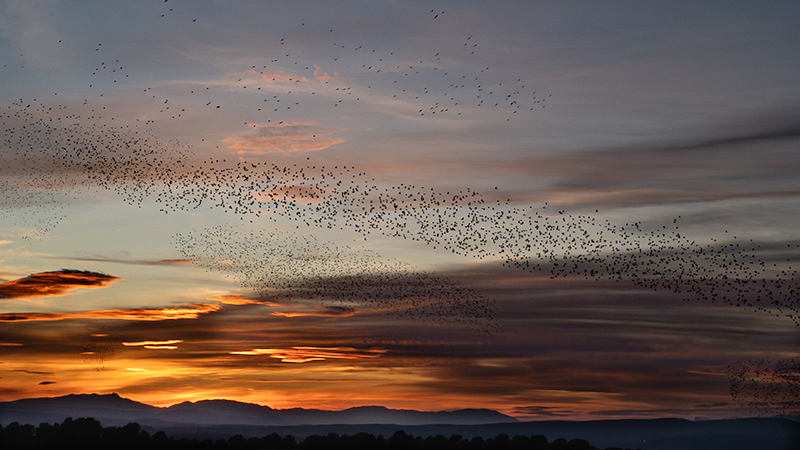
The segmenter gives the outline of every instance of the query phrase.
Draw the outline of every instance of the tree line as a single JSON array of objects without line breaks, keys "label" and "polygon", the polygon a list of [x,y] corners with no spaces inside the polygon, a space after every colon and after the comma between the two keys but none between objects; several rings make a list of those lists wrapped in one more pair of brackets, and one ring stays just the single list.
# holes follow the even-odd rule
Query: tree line
[{"label": "tree line", "polygon": [[[135,422],[119,427],[103,427],[100,422],[92,418],[68,418],[61,423],[41,423],[38,427],[28,424],[22,425],[14,421],[5,427],[0,424],[0,447],[4,450],[45,450],[71,449],[94,450],[250,450],[601,450],[582,439],[567,440],[559,437],[550,443],[544,435],[517,435],[512,438],[505,434],[486,439],[479,437],[467,439],[460,435],[453,435],[448,438],[442,435],[423,437],[410,435],[400,429],[387,439],[382,435],[375,436],[368,433],[359,433],[352,435],[339,435],[335,433],[324,435],[311,435],[300,441],[289,435],[281,436],[275,433],[260,437],[246,438],[240,435],[215,440],[205,439],[172,438],[162,431],[151,434]],[[623,450],[617,446],[604,450]]]}]

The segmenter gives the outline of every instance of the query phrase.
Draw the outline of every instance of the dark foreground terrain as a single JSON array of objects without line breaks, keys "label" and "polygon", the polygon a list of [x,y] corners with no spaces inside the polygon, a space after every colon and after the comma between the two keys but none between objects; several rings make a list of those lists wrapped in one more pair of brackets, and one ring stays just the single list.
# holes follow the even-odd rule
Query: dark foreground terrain
[{"label": "dark foreground terrain", "polygon": [[276,433],[261,437],[246,438],[240,435],[215,440],[207,439],[172,438],[162,431],[150,434],[137,423],[131,423],[121,427],[103,427],[97,420],[90,418],[69,419],[59,424],[21,425],[15,422],[5,427],[0,426],[0,448],[5,450],[30,449],[81,449],[85,450],[102,449],[126,450],[143,449],[207,449],[220,450],[224,449],[317,450],[506,450],[600,450],[585,440],[560,438],[549,442],[544,435],[518,435],[511,438],[504,433],[486,440],[478,436],[468,440],[460,435],[416,437],[399,430],[388,438],[361,432],[354,435],[341,435],[330,433],[324,436],[311,435],[300,441],[289,435],[281,436]]},{"label": "dark foreground terrain", "polygon": [[[89,450],[101,449],[124,450],[151,449],[156,450],[187,449],[231,450],[248,449],[273,450],[512,450],[620,450],[624,447],[613,446],[597,447],[585,439],[577,438],[567,439],[562,437],[549,441],[544,434],[517,434],[512,437],[505,433],[486,438],[476,435],[470,438],[460,434],[429,434],[425,437],[397,429],[388,437],[361,431],[350,434],[338,434],[334,432],[306,435],[301,439],[289,434],[272,433],[267,435],[246,437],[240,434],[224,437],[173,437],[162,431],[149,432],[135,422],[122,426],[103,427],[100,422],[92,418],[67,419],[60,423],[42,423],[38,426],[14,422],[0,428],[0,450],[76,449]],[[738,433],[732,429],[726,434],[721,431],[703,433],[700,427],[691,432],[679,433],[649,441],[645,439],[633,448],[663,450],[675,449],[730,450],[800,450],[800,423],[789,420],[777,422],[773,419],[770,423],[783,425],[766,430],[758,437],[751,432]],[[618,442],[630,442],[641,438],[632,430],[633,435],[617,435]],[[602,426],[602,422],[590,422],[585,425]],[[307,433],[306,427],[298,427],[298,432]],[[745,422],[729,421],[741,427]]]},{"label": "dark foreground terrain", "polygon": [[[251,448],[266,449],[397,450],[567,449],[620,448],[651,450],[800,450],[800,417],[745,418],[721,420],[689,420],[674,418],[574,421],[556,420],[524,422],[491,410],[468,410],[433,412],[391,409],[375,406],[358,407],[340,411],[293,409],[279,410],[260,405],[224,400],[211,400],[179,404],[163,408],[132,401],[114,394],[102,395],[91,394],[0,402],[0,450],[13,449],[72,448],[117,450],[147,448]],[[91,416],[91,419],[65,419]]]}]

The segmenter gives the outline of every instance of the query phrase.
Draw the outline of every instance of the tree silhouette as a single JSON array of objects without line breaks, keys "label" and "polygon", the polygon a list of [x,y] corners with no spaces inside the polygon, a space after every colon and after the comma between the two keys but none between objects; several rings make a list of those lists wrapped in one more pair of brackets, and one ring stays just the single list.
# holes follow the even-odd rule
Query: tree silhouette
[{"label": "tree silhouette", "polygon": [[163,430],[151,435],[135,422],[121,427],[102,427],[101,423],[92,418],[68,418],[60,424],[21,425],[15,421],[5,427],[0,426],[0,449],[5,450],[101,450],[252,450],[565,450],[599,450],[584,439],[567,440],[560,438],[548,444],[547,437],[540,435],[518,435],[511,438],[505,433],[492,438],[484,439],[480,437],[465,439],[462,435],[417,437],[400,430],[387,439],[381,435],[377,436],[364,432],[351,435],[341,435],[330,433],[324,436],[312,435],[299,442],[291,435],[281,436],[275,433],[260,437],[246,438],[239,434],[226,438],[221,438],[216,441],[169,437]]}]

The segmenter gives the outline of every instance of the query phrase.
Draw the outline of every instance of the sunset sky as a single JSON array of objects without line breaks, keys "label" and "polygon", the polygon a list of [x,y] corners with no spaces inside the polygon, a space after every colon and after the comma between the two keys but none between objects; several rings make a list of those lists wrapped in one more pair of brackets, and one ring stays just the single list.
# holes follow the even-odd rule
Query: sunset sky
[{"label": "sunset sky", "polygon": [[[0,0],[0,401],[81,393],[113,394],[159,406],[220,397],[278,408],[340,409],[364,404],[432,411],[488,407],[524,420],[680,417],[723,418],[798,411],[800,236],[800,4],[787,1],[770,2],[474,1],[126,1]],[[777,386],[782,398],[752,388],[731,396],[731,383],[749,376],[746,366],[767,370],[751,382]]]}]

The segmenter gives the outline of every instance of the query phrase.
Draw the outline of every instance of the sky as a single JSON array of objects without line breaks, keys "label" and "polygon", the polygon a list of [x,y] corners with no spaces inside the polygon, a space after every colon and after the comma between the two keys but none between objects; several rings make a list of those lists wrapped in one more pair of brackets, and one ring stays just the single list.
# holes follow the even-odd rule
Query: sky
[{"label": "sky", "polygon": [[124,1],[3,0],[0,4],[0,362],[0,401],[85,393],[113,394],[154,405],[223,398],[282,408],[340,409],[366,405],[432,411],[489,407],[523,420],[683,417],[721,418],[800,413],[800,315],[798,311],[800,188],[800,7],[794,2],[707,2],[251,1]]}]

